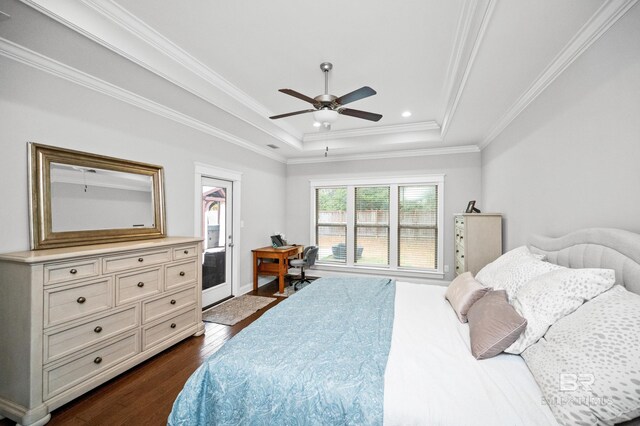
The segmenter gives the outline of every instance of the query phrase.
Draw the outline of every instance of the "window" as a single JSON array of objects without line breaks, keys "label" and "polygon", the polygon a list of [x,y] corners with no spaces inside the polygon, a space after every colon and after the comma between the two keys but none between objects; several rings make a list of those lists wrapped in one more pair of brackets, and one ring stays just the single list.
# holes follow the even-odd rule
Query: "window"
[{"label": "window", "polygon": [[440,175],[407,178],[316,181],[311,182],[313,204],[312,221],[312,240],[319,248],[318,264],[337,265],[344,267],[369,268],[397,270],[416,270],[441,273],[442,245],[441,225],[442,221],[442,204],[444,177]]},{"label": "window", "polygon": [[355,243],[354,262],[359,264],[384,265],[389,265],[389,215],[390,187],[355,187]]},{"label": "window", "polygon": [[398,205],[399,209],[398,224],[398,249],[399,267],[437,269],[438,228],[437,223],[438,216],[437,201],[438,185],[421,185],[419,186],[399,186],[399,198]]},{"label": "window", "polygon": [[315,239],[316,243],[319,247],[318,256],[318,261],[333,263],[346,263],[346,253],[347,217],[346,213],[347,203],[347,187],[338,187],[336,188],[317,188],[315,192],[316,218],[316,228]]}]

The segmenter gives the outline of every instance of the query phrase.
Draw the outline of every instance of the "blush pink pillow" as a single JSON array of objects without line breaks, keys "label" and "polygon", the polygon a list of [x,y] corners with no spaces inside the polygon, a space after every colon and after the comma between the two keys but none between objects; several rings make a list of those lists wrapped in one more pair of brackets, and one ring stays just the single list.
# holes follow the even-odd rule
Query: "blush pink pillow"
[{"label": "blush pink pillow", "polygon": [[484,286],[474,279],[473,275],[469,271],[456,277],[449,286],[446,292],[445,297],[449,302],[454,310],[461,323],[467,323],[467,314],[472,305],[486,294],[491,289]]}]

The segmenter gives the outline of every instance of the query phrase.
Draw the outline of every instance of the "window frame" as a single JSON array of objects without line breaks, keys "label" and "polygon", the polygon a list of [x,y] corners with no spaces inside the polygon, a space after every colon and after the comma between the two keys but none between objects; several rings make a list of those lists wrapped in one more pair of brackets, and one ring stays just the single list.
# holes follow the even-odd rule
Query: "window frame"
[{"label": "window frame", "polygon": [[[317,179],[310,180],[310,240],[312,245],[316,245],[317,214],[316,209],[316,189],[331,187],[347,187],[347,233],[346,237],[347,251],[346,262],[342,264],[316,261],[317,269],[352,272],[378,273],[382,271],[400,276],[423,276],[427,275],[437,278],[444,278],[444,196],[445,192],[444,183],[445,174],[435,174],[431,175],[409,176],[401,176],[381,178]],[[399,267],[399,225],[398,192],[400,186],[409,186],[412,185],[437,185],[437,232],[436,269],[425,268]],[[389,247],[389,266],[356,264],[354,257],[355,231],[355,188],[364,186],[389,186],[390,190]]]}]

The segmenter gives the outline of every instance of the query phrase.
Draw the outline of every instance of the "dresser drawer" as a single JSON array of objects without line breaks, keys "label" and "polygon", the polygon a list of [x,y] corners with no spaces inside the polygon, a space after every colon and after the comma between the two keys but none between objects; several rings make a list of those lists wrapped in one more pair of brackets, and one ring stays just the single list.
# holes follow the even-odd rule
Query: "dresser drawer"
[{"label": "dresser drawer", "polygon": [[143,330],[143,350],[146,350],[168,339],[192,326],[196,324],[196,316],[195,307],[187,311],[177,314],[165,320],[154,325],[148,326]]},{"label": "dresser drawer", "polygon": [[149,322],[181,309],[189,305],[192,305],[196,303],[199,289],[196,287],[192,287],[176,292],[174,292],[161,298],[150,301],[143,302],[143,323]]},{"label": "dresser drawer", "polygon": [[456,263],[455,269],[456,267],[455,272],[456,276],[465,272],[466,272],[465,268],[465,264],[464,259],[462,259],[456,258],[455,265]]},{"label": "dresser drawer", "polygon": [[59,393],[85,381],[106,370],[120,362],[129,358],[139,352],[139,343],[138,332],[136,331],[127,334],[116,340],[97,348],[86,352],[79,357],[58,363],[54,366],[46,367],[43,372],[43,397],[45,400]]},{"label": "dresser drawer", "polygon": [[171,253],[169,249],[165,249],[163,250],[148,251],[122,256],[107,257],[103,261],[103,269],[105,273],[115,272],[130,269],[161,264],[171,260]]},{"label": "dresser drawer", "polygon": [[196,257],[198,254],[197,249],[197,245],[188,245],[190,246],[178,247],[173,249],[173,260],[179,260]]},{"label": "dresser drawer", "polygon": [[197,272],[198,262],[194,260],[195,261],[190,261],[173,264],[166,267],[165,274],[165,285],[167,290],[173,288],[194,282],[197,277]]},{"label": "dresser drawer", "polygon": [[44,338],[44,362],[46,363],[78,351],[88,346],[99,342],[138,326],[138,312],[137,305],[124,310],[106,315],[90,321],[70,327],[45,333]]},{"label": "dresser drawer", "polygon": [[116,305],[120,305],[161,292],[161,267],[146,270],[133,273],[116,275]]},{"label": "dresser drawer", "polygon": [[48,326],[58,324],[95,313],[109,309],[113,306],[113,286],[111,278],[103,278],[98,280],[70,285],[61,286],[45,289],[44,294],[44,327]]},{"label": "dresser drawer", "polygon": [[90,259],[78,260],[70,262],[50,264],[44,264],[44,285],[59,283],[73,280],[84,279],[94,277],[100,275],[100,266],[99,259],[95,258]]}]

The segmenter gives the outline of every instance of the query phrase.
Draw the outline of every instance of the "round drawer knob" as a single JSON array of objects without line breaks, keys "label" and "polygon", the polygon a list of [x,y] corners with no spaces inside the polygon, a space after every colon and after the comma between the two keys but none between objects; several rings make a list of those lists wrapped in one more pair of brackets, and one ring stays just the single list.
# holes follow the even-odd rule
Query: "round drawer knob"
[{"label": "round drawer knob", "polygon": [[181,276],[185,276],[185,272],[183,271],[182,271],[178,274]]},{"label": "round drawer knob", "polygon": [[94,359],[94,363],[96,364],[100,364],[102,362],[102,358],[101,357],[97,357]]},{"label": "round drawer knob", "polygon": [[139,282],[138,281],[137,286],[141,288],[144,287],[144,282]]},{"label": "round drawer knob", "polygon": [[176,304],[176,300],[175,299],[171,299],[173,300],[170,300],[170,304],[175,305]]},{"label": "round drawer knob", "polygon": [[464,255],[461,255],[461,258],[464,258]]},{"label": "round drawer knob", "polygon": [[77,269],[72,269],[68,272],[71,272],[69,273],[73,275],[77,274],[78,270],[77,272]]},{"label": "round drawer knob", "polygon": [[176,323],[171,323],[170,327],[172,328],[176,328]]},{"label": "round drawer knob", "polygon": [[96,333],[100,333],[102,331],[102,327],[101,326],[97,326],[94,328],[94,332]]},{"label": "round drawer knob", "polygon": [[80,297],[77,299],[77,303],[82,304],[86,302],[86,298],[84,297]]},{"label": "round drawer knob", "polygon": [[143,262],[144,260],[142,257],[140,258],[138,258],[138,262]]},{"label": "round drawer knob", "polygon": [[184,253],[186,255],[190,252],[188,250],[184,250],[183,254]]}]

